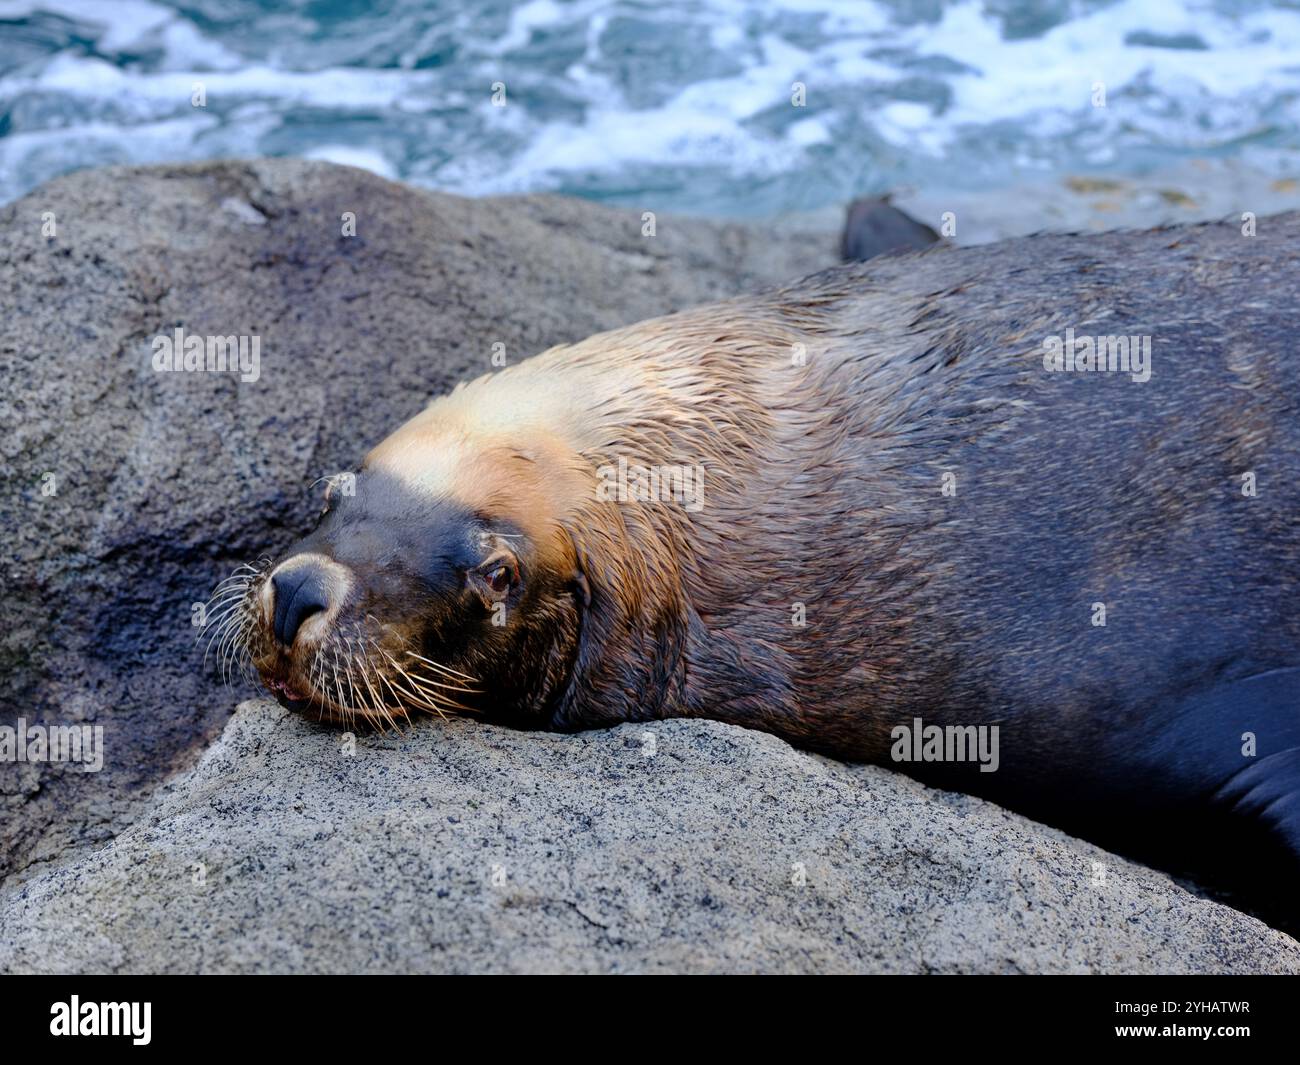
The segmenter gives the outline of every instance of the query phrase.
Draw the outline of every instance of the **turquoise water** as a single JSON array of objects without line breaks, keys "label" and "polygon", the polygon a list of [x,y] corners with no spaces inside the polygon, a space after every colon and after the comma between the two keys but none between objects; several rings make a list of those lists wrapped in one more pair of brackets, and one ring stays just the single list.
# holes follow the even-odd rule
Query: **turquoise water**
[{"label": "turquoise water", "polygon": [[[471,194],[550,190],[635,206],[741,216],[814,209],[894,187],[975,189],[1005,187],[1029,176],[1074,173],[1138,174],[1192,157],[1233,157],[1283,178],[1300,172],[1300,9],[1295,2],[1132,0],[805,0],[620,3],[548,0],[475,4],[344,0],[0,0],[0,202],[54,175],[90,165],[253,155],[297,155],[349,162],[414,183]],[[493,105],[493,83],[504,83],[504,106]],[[196,81],[204,85],[204,107],[191,103]],[[792,103],[796,81],[806,87],[803,107]]]}]

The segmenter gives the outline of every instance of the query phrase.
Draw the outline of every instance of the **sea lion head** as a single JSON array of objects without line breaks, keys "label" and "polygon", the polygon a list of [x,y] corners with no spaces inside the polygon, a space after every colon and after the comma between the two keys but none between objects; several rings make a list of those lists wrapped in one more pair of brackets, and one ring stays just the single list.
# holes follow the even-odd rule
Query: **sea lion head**
[{"label": "sea lion head", "polygon": [[226,589],[227,646],[243,652],[263,684],[285,707],[336,722],[390,724],[417,711],[481,713],[490,718],[542,725],[541,717],[562,695],[573,666],[588,589],[555,502],[564,494],[564,475],[544,456],[545,446],[451,430],[419,417],[375,448],[356,473],[331,478],[316,528],[279,557],[247,570]]}]

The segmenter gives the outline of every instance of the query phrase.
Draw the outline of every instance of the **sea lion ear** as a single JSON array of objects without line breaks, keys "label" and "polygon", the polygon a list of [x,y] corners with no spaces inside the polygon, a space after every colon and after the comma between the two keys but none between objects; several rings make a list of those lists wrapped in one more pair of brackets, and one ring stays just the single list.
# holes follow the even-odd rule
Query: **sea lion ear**
[{"label": "sea lion ear", "polygon": [[591,565],[584,545],[580,538],[569,531],[568,536],[569,544],[572,550],[572,572],[568,585],[577,604],[585,610],[592,606],[592,583],[588,576]]},{"label": "sea lion ear", "polygon": [[550,653],[556,657],[557,670],[568,672],[567,682],[549,706],[550,726],[554,728],[569,728],[579,717],[575,704],[575,692],[586,685],[590,676],[600,666],[596,656],[604,644],[611,627],[613,605],[609,597],[599,594],[599,583],[588,578],[590,562],[577,538],[572,536],[574,552],[573,570],[568,584],[577,608],[576,645],[554,645]]},{"label": "sea lion ear", "polygon": [[577,568],[571,582],[577,599],[584,608],[589,608],[591,604],[591,592],[590,585],[585,574]]}]

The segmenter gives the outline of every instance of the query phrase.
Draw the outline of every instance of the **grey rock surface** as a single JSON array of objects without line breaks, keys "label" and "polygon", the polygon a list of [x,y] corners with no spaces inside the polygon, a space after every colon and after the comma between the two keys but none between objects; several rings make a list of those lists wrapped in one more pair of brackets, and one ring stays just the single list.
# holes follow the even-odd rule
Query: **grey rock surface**
[{"label": "grey rock surface", "polygon": [[0,972],[888,972],[1101,973],[1300,972],[1300,943],[1230,908],[1191,895],[1169,879],[975,798],[935,791],[882,768],[846,765],[795,750],[776,737],[709,721],[657,722],[573,735],[516,732],[462,720],[421,722],[399,734],[359,736],[349,754],[346,737],[262,701],[245,703],[194,770],[163,788],[147,814],[113,841],[0,892]]},{"label": "grey rock surface", "polygon": [[[102,842],[129,822],[142,796],[219,734],[236,701],[198,666],[190,611],[239,562],[277,551],[306,531],[318,507],[317,478],[352,467],[358,456],[443,390],[489,370],[495,344],[511,362],[603,329],[813,272],[834,262],[834,234],[661,217],[648,238],[639,213],[549,197],[472,200],[418,191],[351,168],[289,159],[86,171],[53,181],[0,210],[0,659],[0,723],[102,724],[110,755],[102,774],[46,766],[0,764],[0,878],[61,855],[71,846]],[[187,334],[260,337],[260,378],[243,384],[231,373],[154,373],[151,340],[181,327]],[[345,213],[355,217],[355,236],[343,236]]]}]

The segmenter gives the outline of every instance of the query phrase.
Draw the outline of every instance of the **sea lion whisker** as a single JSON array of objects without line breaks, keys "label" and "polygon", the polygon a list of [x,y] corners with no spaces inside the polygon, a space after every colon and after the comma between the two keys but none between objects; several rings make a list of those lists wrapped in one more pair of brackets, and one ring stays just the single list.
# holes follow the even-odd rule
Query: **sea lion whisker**
[{"label": "sea lion whisker", "polygon": [[473,683],[477,683],[476,678],[460,672],[456,670],[418,654],[414,651],[406,650],[407,654],[427,664],[442,673]]},{"label": "sea lion whisker", "polygon": [[416,688],[403,682],[400,678],[390,678],[390,683],[405,695],[404,704],[409,704],[411,708],[420,710],[433,711],[442,714],[442,709],[438,702]]},{"label": "sea lion whisker", "polygon": [[481,689],[445,683],[426,676],[421,673],[414,673],[406,669],[395,660],[390,657],[394,667],[400,671],[403,675],[419,679],[428,686],[438,689],[458,692],[470,695],[478,695],[483,693]]},{"label": "sea lion whisker", "polygon": [[214,609],[208,609],[202,623],[198,628],[198,636],[211,631],[213,627],[229,617],[239,613],[242,607],[242,596],[229,601],[222,602]]},{"label": "sea lion whisker", "polygon": [[[402,695],[397,690],[394,686],[392,680],[385,671],[379,670],[377,667],[376,672],[381,682],[387,685],[396,702],[396,708],[402,712],[403,717],[409,721]],[[384,654],[383,648],[372,638],[370,638],[371,645],[382,654]]]},{"label": "sea lion whisker", "polygon": [[233,587],[246,586],[253,578],[255,574],[235,572],[221,579],[214,587],[214,593]]},{"label": "sea lion whisker", "polygon": [[345,641],[347,646],[344,657],[346,665],[350,696],[347,706],[349,721],[354,720],[354,715],[361,702],[354,680],[353,671],[355,652],[352,640],[349,636]]},{"label": "sea lion whisker", "polygon": [[352,708],[352,712],[349,716],[349,724],[355,723],[357,713],[370,717],[372,696],[369,690],[369,684],[365,671],[364,663],[352,638],[348,637],[349,662],[355,664],[358,672],[358,699]]},{"label": "sea lion whisker", "polygon": [[245,620],[241,630],[241,634],[237,651],[240,672],[247,685],[252,688],[257,689],[257,675],[249,650],[249,641],[254,628],[254,617],[250,614]]},{"label": "sea lion whisker", "polygon": [[200,634],[212,626],[239,609],[246,595],[241,591],[236,591],[219,599],[215,597],[203,604],[203,621],[199,627]]},{"label": "sea lion whisker", "polygon": [[241,629],[241,617],[236,613],[222,628],[216,652],[225,686],[230,687],[230,678],[229,674],[232,650],[236,645]]},{"label": "sea lion whisker", "polygon": [[371,697],[371,704],[367,715],[377,717],[388,714],[383,704],[383,700],[376,690],[370,679],[371,665],[368,656],[365,652],[361,646],[361,653],[358,658],[361,677],[367,688]]},{"label": "sea lion whisker", "polygon": [[318,649],[312,656],[307,669],[308,697],[319,697],[322,687],[320,682],[321,656]]},{"label": "sea lion whisker", "polygon": [[225,650],[226,657],[243,679],[251,685],[256,686],[248,650],[248,642],[254,620],[252,613],[246,611],[240,618]]},{"label": "sea lion whisker", "polygon": [[395,670],[413,686],[419,694],[413,693],[424,709],[430,709],[435,711],[444,718],[443,708],[451,708],[472,712],[471,709],[439,695],[438,693],[425,689],[387,652],[380,648]]},{"label": "sea lion whisker", "polygon": [[318,720],[323,720],[327,702],[335,703],[338,701],[333,698],[333,681],[331,675],[331,664],[324,654],[325,648],[323,647],[318,650],[316,657],[319,667],[319,672],[314,687],[314,693],[318,698]]},{"label": "sea lion whisker", "polygon": [[231,574],[214,585],[213,596],[232,589],[246,589],[254,578],[254,574]]},{"label": "sea lion whisker", "polygon": [[330,701],[336,705],[343,705],[343,696],[340,679],[340,665],[338,644],[337,640],[331,640],[329,647],[331,654],[330,681]]},{"label": "sea lion whisker", "polygon": [[253,582],[252,577],[242,577],[237,580],[224,582],[215,587],[204,604],[205,611],[211,612],[232,601],[237,602],[247,597],[248,593]]},{"label": "sea lion whisker", "polygon": [[437,705],[437,701],[414,685],[409,685],[409,680],[390,655],[382,648],[378,648],[398,674],[396,678],[386,675],[390,687],[400,687],[402,692],[410,699],[413,709],[434,710],[442,714]]},{"label": "sea lion whisker", "polygon": [[[423,675],[415,674],[405,670],[401,670],[402,675],[418,687],[433,701],[442,706],[474,713],[479,712],[477,708],[464,705],[447,696],[437,689],[431,689],[424,686],[430,683]],[[466,689],[451,689],[477,695],[483,693],[477,690]]]},{"label": "sea lion whisker", "polygon": [[210,618],[215,615],[219,615],[240,604],[247,597],[247,588],[242,587],[233,587],[220,592],[216,592],[204,603],[203,608],[205,618]]},{"label": "sea lion whisker", "polygon": [[203,637],[206,631],[207,639],[203,651],[203,668],[207,668],[208,659],[210,655],[215,641],[222,635],[226,628],[232,625],[239,625],[236,616],[223,617],[219,622],[215,622],[209,629],[200,631],[196,639]]},{"label": "sea lion whisker", "polygon": [[349,688],[346,692],[343,683],[348,679],[345,674],[346,662],[346,655],[342,654],[337,640],[333,643],[334,659],[334,670],[333,679],[335,691],[334,704],[339,707],[347,707],[350,702],[350,681]]}]

